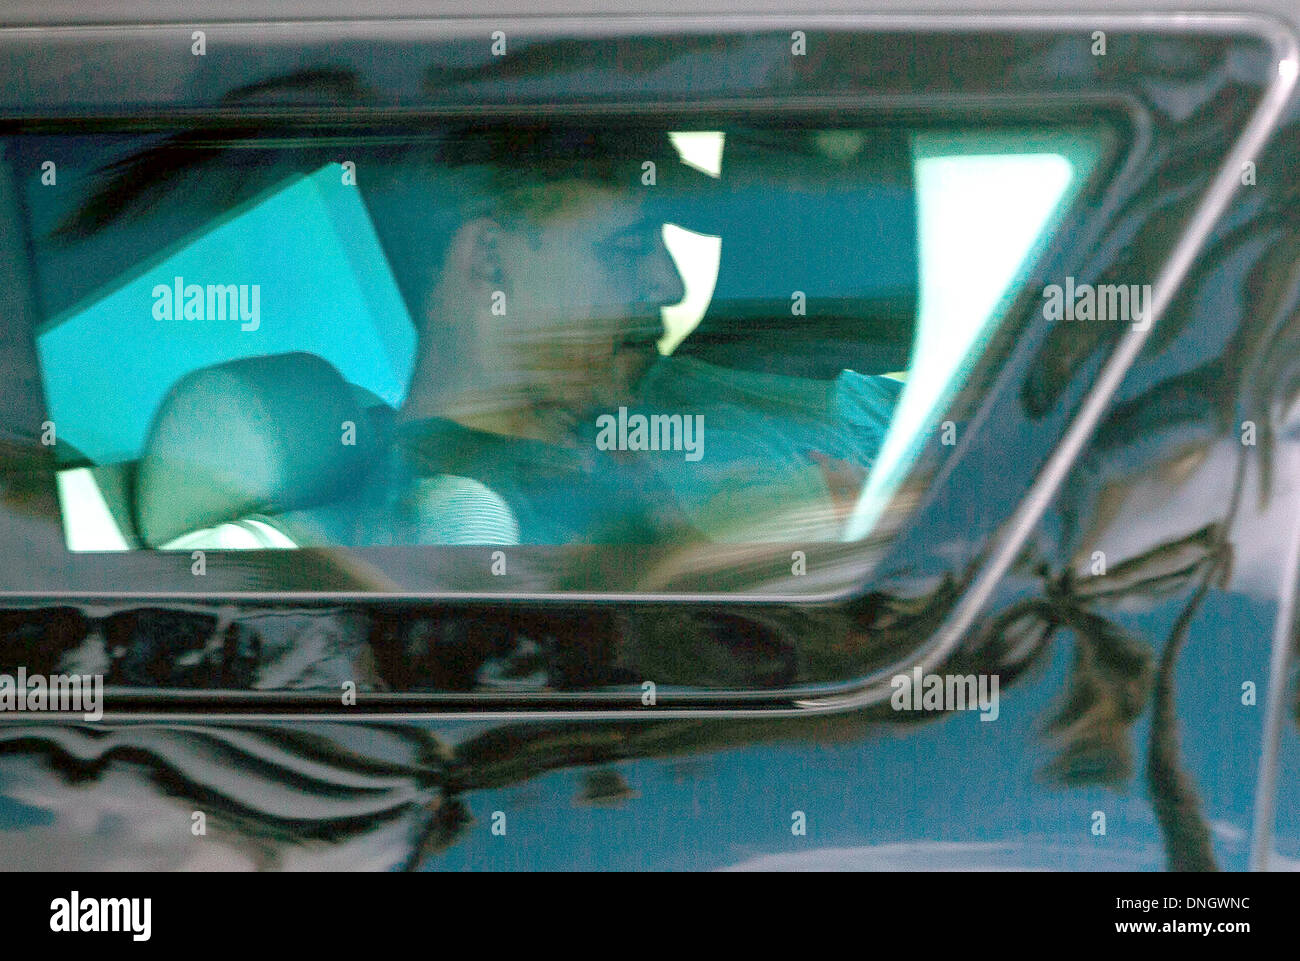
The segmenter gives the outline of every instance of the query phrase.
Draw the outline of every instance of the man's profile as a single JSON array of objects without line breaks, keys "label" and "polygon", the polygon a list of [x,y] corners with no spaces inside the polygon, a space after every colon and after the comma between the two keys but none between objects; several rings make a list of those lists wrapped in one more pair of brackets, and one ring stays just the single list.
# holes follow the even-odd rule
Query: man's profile
[{"label": "man's profile", "polygon": [[662,308],[682,300],[682,278],[662,239],[663,222],[653,211],[653,192],[642,185],[643,164],[674,162],[666,135],[542,125],[479,129],[448,137],[438,157],[439,176],[455,184],[457,222],[442,252],[407,252],[408,271],[422,271],[428,282],[416,309],[418,343],[411,388],[392,425],[396,459],[384,482],[401,492],[393,504],[401,541],[456,543],[467,535],[482,543],[484,526],[471,520],[476,504],[501,515],[495,540],[551,543],[654,539],[672,504],[654,498],[655,474],[625,459],[617,464],[597,451],[590,436],[597,412],[618,409],[656,358]]},{"label": "man's profile", "polygon": [[[656,345],[663,333],[662,311],[684,297],[682,277],[664,242],[660,187],[642,177],[647,166],[676,170],[677,158],[667,135],[658,131],[537,124],[480,127],[448,136],[432,168],[455,197],[455,220],[441,249],[406,249],[395,257],[417,320],[418,342],[412,385],[391,427],[394,457],[383,480],[393,492],[394,543],[616,543],[688,538],[728,540],[831,537],[848,511],[886,427],[899,384],[846,372],[832,383],[728,370],[694,359],[660,358]],[[608,423],[629,417],[699,426],[687,461],[639,452],[638,445],[610,450]]]}]

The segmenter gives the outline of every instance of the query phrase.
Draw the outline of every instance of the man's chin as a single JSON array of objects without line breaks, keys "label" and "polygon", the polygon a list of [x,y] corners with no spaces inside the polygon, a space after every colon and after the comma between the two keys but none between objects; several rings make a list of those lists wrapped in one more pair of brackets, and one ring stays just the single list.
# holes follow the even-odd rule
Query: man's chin
[{"label": "man's chin", "polygon": [[581,443],[584,428],[587,418],[587,405],[576,405],[572,402],[559,399],[537,399],[531,404],[530,419],[538,428],[538,439],[561,446],[576,446]]}]

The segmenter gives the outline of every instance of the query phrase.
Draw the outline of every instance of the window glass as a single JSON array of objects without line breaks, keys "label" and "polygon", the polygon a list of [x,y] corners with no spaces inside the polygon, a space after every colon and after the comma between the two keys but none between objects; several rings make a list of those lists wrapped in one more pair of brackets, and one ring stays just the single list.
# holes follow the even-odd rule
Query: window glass
[{"label": "window glass", "polygon": [[917,184],[920,263],[920,289],[916,341],[909,369],[900,375],[906,384],[874,468],[845,533],[849,540],[865,536],[902,478],[924,439],[931,434],[940,412],[964,380],[996,320],[1102,156],[1101,140],[1080,132],[1023,131],[994,134],[983,132],[918,132],[911,137]]},{"label": "window glass", "polygon": [[94,551],[486,544],[736,543],[855,539],[866,535],[995,329],[999,318],[1102,154],[1099,130],[660,129],[531,123],[411,131],[215,133],[11,137],[6,155],[34,169],[53,156],[63,188],[26,180],[41,325],[35,337],[59,465],[58,491],[68,549]]}]

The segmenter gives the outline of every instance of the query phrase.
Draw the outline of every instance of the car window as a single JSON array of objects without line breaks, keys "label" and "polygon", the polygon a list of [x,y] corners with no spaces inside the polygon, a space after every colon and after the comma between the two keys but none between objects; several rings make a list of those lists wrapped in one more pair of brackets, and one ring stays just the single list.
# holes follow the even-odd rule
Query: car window
[{"label": "car window", "polygon": [[818,542],[862,538],[943,419],[941,415],[1105,151],[1105,128],[870,128],[686,130],[526,123],[351,134],[17,136],[6,145],[13,163],[35,167],[51,157],[67,189],[26,179],[41,323],[35,338],[58,462],[57,487],[65,540],[70,551],[281,549],[315,547]]},{"label": "car window", "polygon": [[1001,314],[1016,297],[1034,260],[1039,256],[1102,156],[1103,140],[1098,131],[1037,131],[991,134],[987,131],[919,132],[911,139],[917,188],[920,266],[917,329],[909,369],[901,375],[906,384],[878,458],[844,534],[850,539],[866,536],[924,443],[941,421],[944,407],[963,383]]},{"label": "car window", "polygon": [[[272,45],[257,25],[228,23],[209,36],[211,60],[191,55],[190,31],[104,26],[0,40],[0,58],[24,79],[0,129],[0,355],[13,374],[0,384],[7,645],[107,667],[108,681],[153,704],[184,688],[289,699],[352,684],[388,708],[468,693],[496,704],[641,706],[647,682],[675,704],[849,705],[876,698],[900,664],[952,655],[1032,525],[1031,517],[1092,418],[1156,287],[1175,274],[1212,165],[1165,161],[1204,149],[1198,126],[1148,51],[1152,37],[1212,62],[1268,63],[1268,40],[1247,31],[1182,38],[1127,20],[1102,58],[1082,32],[1056,22],[885,25],[675,24],[667,30],[511,21],[500,57],[471,24],[427,20],[388,25],[312,21]],[[1213,103],[1222,139],[1250,124],[1257,90]],[[1088,309],[1104,284],[1113,298],[1138,289],[1129,317]]]}]

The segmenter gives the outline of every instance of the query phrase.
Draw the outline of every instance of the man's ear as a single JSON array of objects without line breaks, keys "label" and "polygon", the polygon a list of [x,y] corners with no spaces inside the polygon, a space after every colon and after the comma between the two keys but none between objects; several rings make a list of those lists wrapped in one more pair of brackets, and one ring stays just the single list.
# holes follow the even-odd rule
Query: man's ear
[{"label": "man's ear", "polygon": [[465,223],[457,231],[450,246],[450,260],[456,271],[476,286],[495,290],[500,288],[505,281],[499,242],[501,234],[500,225],[491,217],[477,217]]}]

